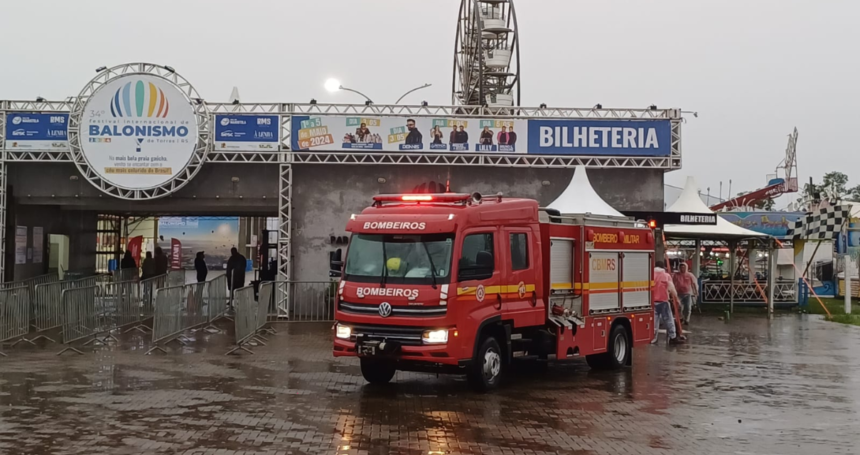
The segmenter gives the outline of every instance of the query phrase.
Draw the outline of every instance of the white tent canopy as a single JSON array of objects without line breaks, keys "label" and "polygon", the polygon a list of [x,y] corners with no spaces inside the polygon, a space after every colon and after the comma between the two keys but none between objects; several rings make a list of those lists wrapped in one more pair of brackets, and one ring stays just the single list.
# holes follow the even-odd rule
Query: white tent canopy
[{"label": "white tent canopy", "polygon": [[588,214],[600,216],[612,216],[623,217],[624,215],[619,212],[601,198],[595,191],[589,181],[586,170],[584,166],[577,166],[570,183],[558,198],[548,205],[548,208],[557,210],[563,214]]},{"label": "white tent canopy", "polygon": [[[668,238],[679,238],[717,240],[735,240],[749,238],[757,238],[768,237],[768,235],[760,233],[734,225],[717,215],[717,225],[664,225],[664,232]],[[698,195],[696,180],[692,177],[688,177],[683,192],[675,203],[666,212],[714,214],[714,212],[707,207]]]}]

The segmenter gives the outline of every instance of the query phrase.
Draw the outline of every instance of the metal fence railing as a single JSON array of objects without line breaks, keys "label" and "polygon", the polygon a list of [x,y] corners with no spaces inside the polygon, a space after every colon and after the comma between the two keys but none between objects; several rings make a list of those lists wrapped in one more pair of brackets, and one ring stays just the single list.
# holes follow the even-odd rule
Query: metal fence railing
[{"label": "metal fence railing", "polygon": [[63,304],[64,316],[62,324],[62,343],[67,346],[57,354],[60,355],[67,351],[72,351],[82,355],[81,351],[71,346],[71,344],[84,339],[96,336],[101,330],[101,323],[96,300],[102,291],[99,286],[90,286],[63,290],[61,296]]},{"label": "metal fence railing", "polygon": [[[724,304],[732,302],[739,303],[766,304],[769,293],[767,282],[753,283],[742,281],[733,282],[724,280],[704,280],[701,285],[701,303],[710,304],[715,303]],[[797,282],[790,280],[778,280],[774,285],[774,303],[786,304],[799,302]]]},{"label": "metal fence railing", "polygon": [[228,306],[230,302],[230,294],[227,288],[227,275],[222,275],[207,282],[205,300],[208,316],[208,326],[204,329],[210,332],[220,332],[220,329],[214,326],[214,322],[219,319],[227,316]]},{"label": "metal fence railing", "polygon": [[259,310],[254,298],[254,286],[247,286],[233,291],[233,299],[235,310],[234,320],[235,340],[235,346],[227,352],[228,355],[241,350],[253,354],[253,352],[246,347],[251,341],[257,331],[257,316]]},{"label": "metal fence railing", "polygon": [[276,283],[287,294],[286,315],[288,321],[297,322],[322,322],[334,320],[335,308],[337,297],[337,282],[331,281],[292,281]]},{"label": "metal fence railing", "polygon": [[218,278],[211,281],[182,285],[165,287],[157,291],[153,315],[152,347],[147,354],[157,351],[166,352],[164,345],[175,340],[183,341],[183,332],[206,326],[225,314],[228,301],[226,286],[226,281]]},{"label": "metal fence railing", "polygon": [[167,352],[158,343],[165,344],[180,336],[182,332],[182,312],[181,308],[184,286],[170,286],[156,290],[156,295],[153,322],[152,335],[153,347],[145,354],[149,354],[156,350]]},{"label": "metal fence railing", "polygon": [[[14,345],[23,340],[29,331],[29,325],[30,321],[29,312],[30,308],[28,290],[24,285],[19,287],[11,287],[0,290],[0,348],[2,348],[2,344],[9,341],[16,340],[12,345]],[[0,355],[6,356],[4,353],[0,352]]]},{"label": "metal fence railing", "polygon": [[264,282],[259,284],[259,289],[257,295],[257,318],[256,329],[259,334],[264,333],[271,334],[275,334],[276,330],[271,327],[267,327],[268,317],[272,310],[273,306],[273,300],[275,288],[275,282]]},{"label": "metal fence railing", "polygon": [[141,305],[141,319],[146,320],[152,318],[154,313],[155,295],[157,290],[167,286],[167,275],[162,275],[140,281]]}]

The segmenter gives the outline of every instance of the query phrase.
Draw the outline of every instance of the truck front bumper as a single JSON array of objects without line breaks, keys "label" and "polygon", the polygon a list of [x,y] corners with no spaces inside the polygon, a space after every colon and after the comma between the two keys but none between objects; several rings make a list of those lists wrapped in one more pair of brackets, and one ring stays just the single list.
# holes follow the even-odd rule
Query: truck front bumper
[{"label": "truck front bumper", "polygon": [[[424,371],[423,369],[406,367],[412,364],[427,364],[428,366],[436,364],[459,367],[468,363],[470,359],[465,360],[452,356],[452,352],[459,351],[449,344],[440,345],[423,345],[419,346],[409,345],[399,345],[393,354],[380,353],[373,358],[388,358],[397,361],[399,369],[415,371]],[[354,357],[360,357],[354,341],[335,338],[332,355],[339,357],[349,356]]]}]

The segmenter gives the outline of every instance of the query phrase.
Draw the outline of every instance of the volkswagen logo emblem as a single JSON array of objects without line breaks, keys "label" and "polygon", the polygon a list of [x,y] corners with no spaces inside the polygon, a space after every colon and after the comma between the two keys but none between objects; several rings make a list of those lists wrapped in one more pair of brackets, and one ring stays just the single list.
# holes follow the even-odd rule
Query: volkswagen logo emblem
[{"label": "volkswagen logo emblem", "polygon": [[386,317],[390,316],[392,313],[392,307],[388,302],[384,302],[379,305],[378,311],[381,317],[385,318]]}]

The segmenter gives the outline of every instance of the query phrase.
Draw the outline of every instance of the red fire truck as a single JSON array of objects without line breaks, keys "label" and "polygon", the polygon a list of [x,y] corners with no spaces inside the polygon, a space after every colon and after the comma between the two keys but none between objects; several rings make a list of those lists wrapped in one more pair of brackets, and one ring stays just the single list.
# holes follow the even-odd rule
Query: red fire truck
[{"label": "red fire truck", "polygon": [[587,214],[563,214],[539,207],[535,200],[446,193],[375,196],[373,205],[349,219],[347,230],[352,233],[345,261],[332,261],[332,268],[343,271],[338,285],[333,355],[359,357],[364,378],[371,383],[388,383],[397,370],[465,373],[474,389],[484,391],[496,387],[503,372],[517,356],[536,360],[584,357],[592,368],[620,368],[631,363],[631,348],[648,343],[654,334],[651,295],[655,240],[652,231],[645,224],[623,217],[600,217]]}]

